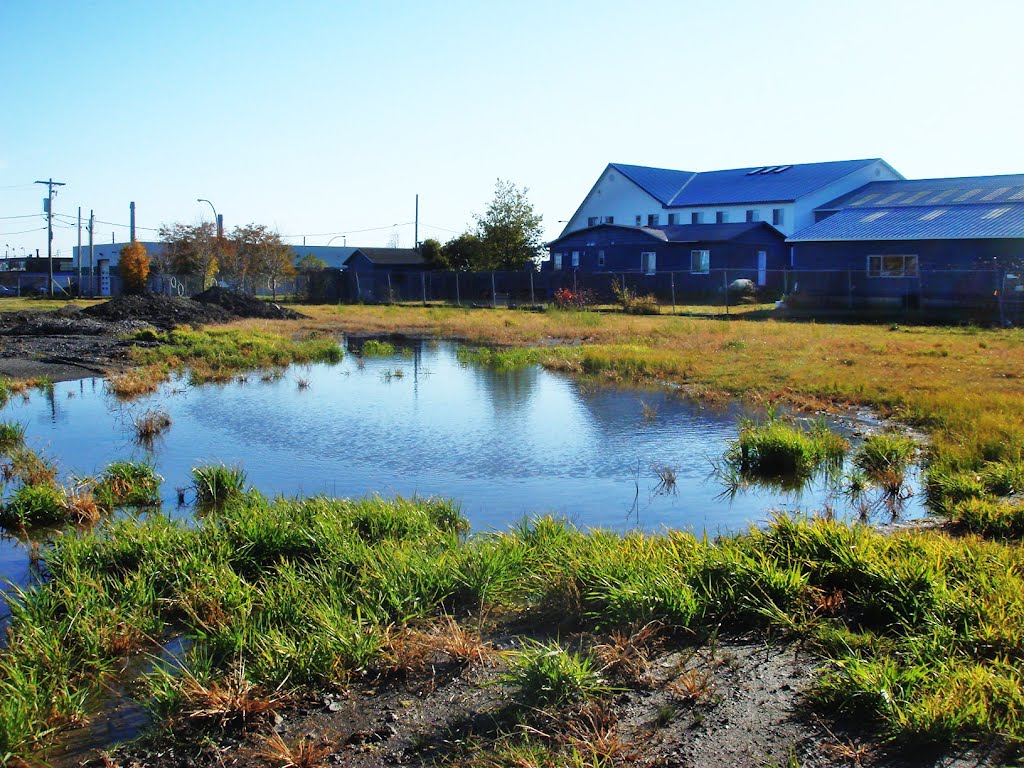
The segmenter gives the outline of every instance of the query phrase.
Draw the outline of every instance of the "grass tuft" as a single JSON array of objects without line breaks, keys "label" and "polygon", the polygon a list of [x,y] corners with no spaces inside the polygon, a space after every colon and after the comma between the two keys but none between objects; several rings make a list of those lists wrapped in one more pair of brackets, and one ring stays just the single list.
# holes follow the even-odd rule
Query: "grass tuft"
[{"label": "grass tuft", "polygon": [[243,494],[246,477],[246,473],[241,467],[220,464],[196,467],[192,469],[193,481],[193,488],[196,494],[196,503],[201,508],[218,508],[230,501],[239,497]]}]

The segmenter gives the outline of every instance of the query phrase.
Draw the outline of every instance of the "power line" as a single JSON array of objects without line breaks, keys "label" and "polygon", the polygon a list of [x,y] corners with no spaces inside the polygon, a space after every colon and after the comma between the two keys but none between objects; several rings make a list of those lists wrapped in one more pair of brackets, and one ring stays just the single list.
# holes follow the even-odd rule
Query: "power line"
[{"label": "power line", "polygon": [[21,234],[46,230],[46,227],[40,227],[38,228],[14,232],[10,232],[0,233],[0,236],[5,236],[10,235]]},{"label": "power line", "polygon": [[0,216],[0,220],[18,219],[25,218],[30,218],[43,215],[38,213],[34,213],[32,214],[17,215],[7,216]]}]

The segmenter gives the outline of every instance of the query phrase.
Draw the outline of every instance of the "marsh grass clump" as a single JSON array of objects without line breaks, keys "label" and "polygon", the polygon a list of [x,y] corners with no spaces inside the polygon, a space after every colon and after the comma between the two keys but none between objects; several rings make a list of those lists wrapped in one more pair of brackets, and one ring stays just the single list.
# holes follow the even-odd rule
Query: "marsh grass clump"
[{"label": "marsh grass clump", "polygon": [[99,507],[107,511],[126,506],[143,507],[159,504],[160,500],[159,489],[162,479],[148,461],[138,462],[125,461],[110,463],[96,481],[92,491],[92,496]]},{"label": "marsh grass clump", "polygon": [[360,355],[364,357],[386,357],[396,355],[396,346],[390,342],[377,339],[368,339],[360,346]]},{"label": "marsh grass clump", "polygon": [[743,481],[752,482],[764,481],[777,483],[786,487],[800,487],[819,470],[833,471],[841,467],[849,443],[840,435],[831,431],[823,422],[818,421],[806,429],[769,413],[769,418],[761,422],[746,420],[741,421],[739,437],[727,449],[724,459],[725,467]]},{"label": "marsh grass clump", "polygon": [[677,473],[675,469],[669,466],[661,464],[654,464],[651,468],[659,480],[654,490],[655,494],[675,494],[677,491]]},{"label": "marsh grass clump", "polygon": [[508,669],[501,677],[502,681],[516,689],[519,700],[526,706],[557,710],[585,704],[595,698],[609,694],[613,689],[602,677],[595,659],[588,655],[568,651],[556,642],[543,643],[536,641],[527,642],[511,662]]},{"label": "marsh grass clump", "polygon": [[151,446],[157,437],[169,428],[173,422],[170,417],[163,409],[149,409],[134,417],[132,421],[135,432],[137,442],[144,445]]},{"label": "marsh grass clump", "polygon": [[125,372],[108,376],[106,384],[109,391],[120,400],[129,400],[146,395],[155,393],[169,378],[169,372],[164,366],[152,364],[137,367]]},{"label": "marsh grass clump", "polygon": [[902,476],[913,461],[917,451],[917,444],[911,437],[894,432],[885,432],[867,436],[853,457],[853,463],[872,479],[894,475]]},{"label": "marsh grass clump", "polygon": [[14,492],[11,498],[0,511],[0,524],[7,528],[14,527],[27,528],[37,526],[55,525],[64,521],[66,509],[64,495],[57,487],[47,484],[23,485]]},{"label": "marsh grass clump", "polygon": [[459,347],[456,352],[457,361],[463,366],[474,365],[498,371],[508,371],[531,367],[537,364],[540,358],[540,351],[535,348],[518,347],[501,349],[484,347],[473,348]]},{"label": "marsh grass clump", "polygon": [[0,455],[8,455],[13,451],[20,448],[24,445],[25,431],[25,426],[15,422],[0,422]]},{"label": "marsh grass clump", "polygon": [[230,500],[238,498],[243,494],[246,477],[245,471],[240,466],[228,466],[223,464],[198,466],[192,469],[193,481],[193,488],[195,492],[197,505],[201,508],[214,508],[221,507]]}]

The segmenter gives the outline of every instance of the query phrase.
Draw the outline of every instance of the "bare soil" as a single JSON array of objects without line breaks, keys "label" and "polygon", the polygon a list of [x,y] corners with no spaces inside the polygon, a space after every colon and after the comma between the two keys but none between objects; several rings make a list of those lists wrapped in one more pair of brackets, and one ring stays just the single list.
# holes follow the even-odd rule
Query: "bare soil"
[{"label": "bare soil", "polygon": [[117,297],[105,303],[85,308],[69,305],[54,311],[25,311],[0,313],[0,376],[23,379],[44,377],[56,381],[94,376],[122,370],[130,365],[130,349],[137,343],[125,337],[142,329],[168,330],[180,325],[195,326],[228,322],[240,318],[295,319],[303,316],[284,307],[221,288],[212,288],[192,298],[153,295]]},{"label": "bare soil", "polygon": [[[739,638],[700,648],[666,651],[653,659],[653,679],[643,685],[618,683],[622,688],[603,707],[577,710],[560,720],[534,711],[500,680],[502,664],[459,664],[438,654],[424,670],[296,700],[264,719],[239,728],[198,728],[187,722],[106,755],[79,763],[91,766],[149,766],[161,768],[286,765],[287,759],[269,756],[274,738],[296,752],[301,744],[315,748],[319,756],[314,765],[371,768],[390,766],[531,765],[497,757],[492,750],[511,734],[532,733],[535,741],[573,746],[592,760],[585,764],[672,768],[744,768],[757,766],[937,768],[999,765],[1008,757],[977,750],[941,755],[881,744],[860,724],[838,723],[813,714],[805,703],[819,662],[791,645],[776,645]],[[501,650],[514,647],[516,638],[494,641]],[[679,682],[685,680],[696,690],[692,697]]]}]

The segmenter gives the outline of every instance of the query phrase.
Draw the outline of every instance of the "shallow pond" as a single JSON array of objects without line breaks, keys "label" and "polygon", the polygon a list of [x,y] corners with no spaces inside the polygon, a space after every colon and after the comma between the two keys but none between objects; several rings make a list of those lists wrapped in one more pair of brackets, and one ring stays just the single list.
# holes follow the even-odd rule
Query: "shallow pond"
[{"label": "shallow pond", "polygon": [[[189,516],[189,506],[178,507],[178,489],[189,489],[192,467],[206,463],[239,464],[246,470],[249,482],[268,495],[442,495],[457,498],[474,531],[501,529],[528,514],[555,513],[584,526],[655,531],[670,527],[714,534],[738,531],[766,520],[773,510],[814,511],[833,505],[838,515],[851,514],[827,482],[818,481],[796,493],[749,486],[728,499],[711,468],[737,434],[738,406],[715,412],[668,392],[595,387],[534,367],[503,372],[460,363],[453,343],[417,341],[387,357],[359,357],[349,351],[340,364],[294,367],[275,377],[254,373],[228,384],[190,386],[183,381],[170,382],[154,395],[123,404],[109,394],[100,378],[55,384],[52,394],[33,392],[27,399],[15,398],[0,411],[0,419],[24,423],[28,445],[57,460],[65,476],[94,474],[114,460],[150,459],[163,477],[164,509],[174,515]],[[167,412],[171,427],[149,448],[136,443],[133,421],[152,408]],[[24,545],[9,539],[0,543],[0,574],[21,583],[28,576]],[[908,501],[902,513],[911,517],[923,514],[918,495]],[[659,467],[675,472],[675,488],[660,486]]]}]

